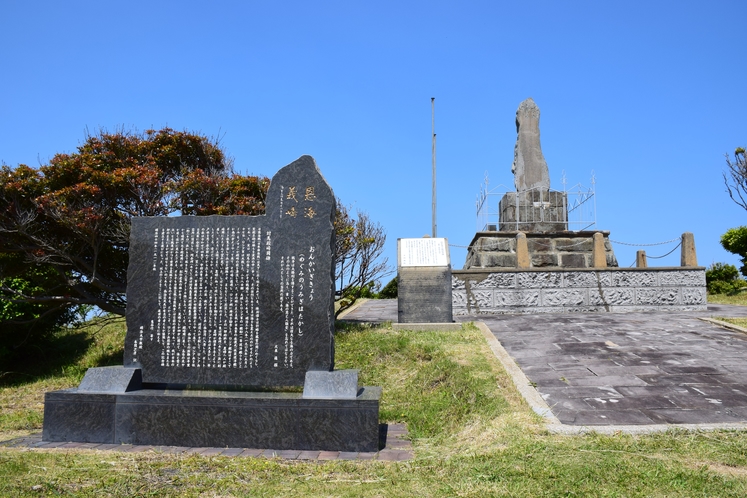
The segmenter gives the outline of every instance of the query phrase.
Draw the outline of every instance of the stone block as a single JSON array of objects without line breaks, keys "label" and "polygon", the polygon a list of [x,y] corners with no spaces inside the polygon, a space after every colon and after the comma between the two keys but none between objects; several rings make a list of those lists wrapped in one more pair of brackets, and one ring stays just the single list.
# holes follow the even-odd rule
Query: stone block
[{"label": "stone block", "polygon": [[494,304],[495,308],[509,306],[538,306],[540,303],[540,290],[496,290],[494,293]]},{"label": "stone block", "polygon": [[477,266],[484,268],[515,268],[517,265],[517,255],[513,253],[485,252],[476,253],[479,261]]},{"label": "stone block", "polygon": [[680,304],[680,293],[678,288],[640,288],[636,290],[636,301],[638,305],[673,305]]},{"label": "stone block", "polygon": [[707,305],[707,294],[705,288],[682,288],[682,305]]},{"label": "stone block", "polygon": [[489,290],[473,290],[466,294],[468,302],[467,303],[469,308],[474,309],[478,309],[482,310],[494,307],[493,298],[493,291]]},{"label": "stone block", "polygon": [[612,285],[622,287],[657,287],[657,273],[650,271],[618,271],[613,273],[612,274]]},{"label": "stone block", "polygon": [[467,296],[466,291],[462,289],[463,290],[452,290],[452,313],[457,315],[456,310],[462,308],[466,309],[467,305]]},{"label": "stone block", "polygon": [[44,420],[42,436],[43,441],[72,441],[86,443],[114,443],[115,434],[116,394],[104,394],[87,392],[84,397],[77,394],[77,388],[45,393],[44,408]]},{"label": "stone block", "polygon": [[477,280],[471,281],[471,289],[494,289],[515,288],[516,284],[516,273],[490,273],[487,277],[481,280]]},{"label": "stone block", "polygon": [[553,248],[552,239],[546,238],[527,238],[527,244],[530,254],[541,252],[552,252]]},{"label": "stone block", "polygon": [[350,369],[345,370],[331,371],[307,371],[304,385],[303,398],[308,399],[356,399],[358,391],[358,370]]},{"label": "stone block", "polygon": [[127,368],[120,366],[110,366],[108,367],[100,367],[88,369],[78,388],[78,391],[114,393],[122,393],[139,389],[141,388],[141,369]]},{"label": "stone block", "polygon": [[660,274],[660,285],[665,286],[675,286],[692,287],[696,286],[700,287],[706,285],[705,270],[686,270],[665,272]]},{"label": "stone block", "polygon": [[562,273],[558,272],[546,272],[523,272],[517,274],[517,286],[522,289],[545,288],[559,288],[562,281]]},{"label": "stone block", "polygon": [[541,267],[558,267],[558,256],[554,254],[550,253],[536,253],[531,256],[532,267],[538,268]]},{"label": "stone block", "polygon": [[588,271],[584,272],[564,272],[564,287],[586,287],[595,288],[601,286],[611,286],[612,278],[610,272],[599,272]]},{"label": "stone block", "polygon": [[579,289],[544,289],[542,292],[542,306],[576,306],[588,304],[587,302],[586,291]]},{"label": "stone block", "polygon": [[515,252],[515,238],[486,237],[481,237],[473,247],[474,250],[484,252]]},{"label": "stone block", "polygon": [[[213,447],[239,447],[306,450],[377,451],[379,443],[378,410],[381,388],[363,387],[355,399],[303,399],[300,393],[158,390],[145,389],[116,395],[100,395],[89,393],[78,393],[75,389],[48,393],[46,401],[54,420],[45,421],[45,441],[77,441],[142,445]],[[106,413],[86,410],[86,406],[108,404]],[[99,425],[106,425],[105,430],[100,430]],[[101,396],[108,396],[108,400],[101,400]],[[73,411],[72,406],[82,407]]]},{"label": "stone block", "polygon": [[587,238],[557,238],[555,241],[555,250],[562,252],[591,252],[593,247],[591,240]]},{"label": "stone block", "polygon": [[589,291],[589,304],[594,305],[612,305],[616,306],[627,305],[636,305],[635,294],[635,290],[631,288],[621,288],[609,287],[601,289],[592,287]]},{"label": "stone block", "polygon": [[398,323],[452,322],[452,276],[450,267],[399,267],[398,272]]},{"label": "stone block", "polygon": [[559,266],[566,268],[585,268],[589,267],[586,256],[584,254],[570,253],[563,253],[559,255]]}]

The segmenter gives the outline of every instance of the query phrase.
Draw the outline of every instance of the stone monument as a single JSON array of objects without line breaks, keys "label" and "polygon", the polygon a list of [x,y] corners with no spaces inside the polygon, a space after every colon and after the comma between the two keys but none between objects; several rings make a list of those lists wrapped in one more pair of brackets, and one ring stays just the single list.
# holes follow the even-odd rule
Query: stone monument
[{"label": "stone monument", "polygon": [[499,227],[500,231],[551,232],[567,230],[567,197],[564,193],[550,190],[549,170],[541,149],[539,127],[540,111],[533,99],[529,98],[519,104],[516,114],[517,139],[515,144],[512,168],[516,192],[506,194],[500,202],[499,207],[500,220]]},{"label": "stone monument", "polygon": [[548,167],[541,150],[539,136],[539,109],[530,98],[521,103],[516,114],[517,136],[512,171],[515,176],[516,191],[505,194],[499,202],[499,229],[477,232],[469,246],[464,269],[452,271],[452,309],[456,316],[474,316],[509,313],[566,313],[706,310],[705,268],[697,266],[693,233],[682,234],[681,267],[647,268],[644,251],[639,251],[637,268],[619,268],[609,238],[610,231],[569,231],[567,193],[550,190]]},{"label": "stone monument", "polygon": [[[568,230],[568,204],[566,192],[550,190],[549,169],[541,149],[539,124],[540,120],[540,111],[533,99],[529,98],[520,103],[516,113],[517,136],[512,167],[516,192],[506,193],[499,202],[499,216],[498,231],[478,232],[469,247],[465,269],[505,267],[518,268],[537,268],[548,267],[571,268],[616,267],[617,261],[608,238],[609,232],[582,231],[574,232]],[[599,233],[603,240],[594,241],[594,233]]]},{"label": "stone monument", "polygon": [[451,268],[448,241],[444,238],[400,238],[398,242],[398,323],[449,323],[453,321],[452,313]]},{"label": "stone monument", "polygon": [[[334,195],[310,156],[304,156],[279,171],[271,180],[264,216],[146,217],[132,219],[124,366],[90,369],[78,388],[46,393],[43,440],[190,446],[219,446],[311,450],[377,451],[379,436],[378,415],[381,387],[358,387],[356,370],[334,371]],[[303,392],[289,392],[303,385]]]},{"label": "stone monument", "polygon": [[517,192],[523,192],[537,188],[546,190],[550,188],[549,170],[541,150],[539,124],[540,112],[532,98],[529,98],[519,104],[516,115],[517,138],[514,151],[514,158],[512,166],[512,172],[515,176],[515,185]]}]

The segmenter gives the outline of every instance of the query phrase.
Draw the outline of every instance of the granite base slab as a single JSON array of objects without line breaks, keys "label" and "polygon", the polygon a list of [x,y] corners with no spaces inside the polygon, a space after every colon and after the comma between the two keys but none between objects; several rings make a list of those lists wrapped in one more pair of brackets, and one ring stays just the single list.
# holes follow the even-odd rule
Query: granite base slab
[{"label": "granite base slab", "polygon": [[84,392],[75,388],[45,393],[43,440],[143,445],[209,447],[238,447],[332,451],[374,452],[379,450],[379,405],[382,387],[361,387],[355,399],[304,399],[300,393],[165,390],[145,389],[117,394]]}]

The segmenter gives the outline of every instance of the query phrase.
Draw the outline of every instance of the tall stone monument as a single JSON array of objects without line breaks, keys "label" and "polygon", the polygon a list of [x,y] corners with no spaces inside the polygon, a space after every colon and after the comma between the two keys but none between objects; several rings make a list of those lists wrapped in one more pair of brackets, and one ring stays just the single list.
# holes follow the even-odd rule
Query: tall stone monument
[{"label": "tall stone monument", "polygon": [[539,125],[540,111],[531,97],[520,103],[516,113],[517,138],[514,151],[514,158],[512,166],[512,172],[515,176],[515,186],[518,193],[538,188],[546,190],[550,188],[549,170],[541,150]]},{"label": "tall stone monument", "polygon": [[506,193],[499,202],[498,211],[499,216],[498,231],[478,232],[469,247],[465,269],[480,268],[535,268],[548,267],[571,268],[590,268],[604,266],[617,267],[617,261],[608,239],[609,232],[599,232],[603,239],[595,244],[593,231],[568,231],[568,201],[566,192],[550,190],[549,169],[541,148],[540,137],[540,111],[533,99],[529,98],[521,102],[516,112],[516,124],[517,136],[512,167],[516,191]]},{"label": "tall stone monument", "polygon": [[[132,219],[124,367],[91,368],[78,388],[46,393],[43,440],[188,446],[218,446],[311,450],[377,451],[380,387],[358,387],[356,370],[334,371],[334,195],[310,156],[304,156],[279,171],[272,179],[263,216],[147,217]],[[288,388],[302,386],[303,392],[289,392]]]},{"label": "tall stone monument", "polygon": [[519,104],[516,114],[517,139],[514,150],[514,159],[512,165],[516,189],[516,193],[507,193],[499,203],[499,230],[504,231],[551,232],[567,230],[567,196],[563,193],[550,190],[549,170],[541,149],[539,124],[540,111],[533,99],[529,98]]}]

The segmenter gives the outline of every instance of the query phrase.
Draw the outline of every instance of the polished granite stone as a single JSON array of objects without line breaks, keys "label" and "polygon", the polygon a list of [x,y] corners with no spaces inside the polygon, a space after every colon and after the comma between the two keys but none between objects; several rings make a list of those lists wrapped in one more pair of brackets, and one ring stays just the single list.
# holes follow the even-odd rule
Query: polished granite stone
[{"label": "polished granite stone", "polygon": [[261,216],[213,216],[145,217],[133,218],[128,275],[127,337],[125,343],[125,366],[142,368],[143,382],[201,386],[235,386],[267,388],[282,386],[302,386],[307,370],[331,370],[334,363],[333,261],[335,197],[310,155],[304,156],[277,172],[273,178],[266,198],[266,214]]},{"label": "polished granite stone", "polygon": [[43,441],[64,441],[161,445],[231,447],[260,447],[280,449],[353,451],[377,451],[379,438],[379,403],[381,395],[381,387],[361,387],[355,399],[330,399],[304,398],[301,393],[183,390],[144,389],[117,394],[82,392],[76,388],[46,393]]}]

